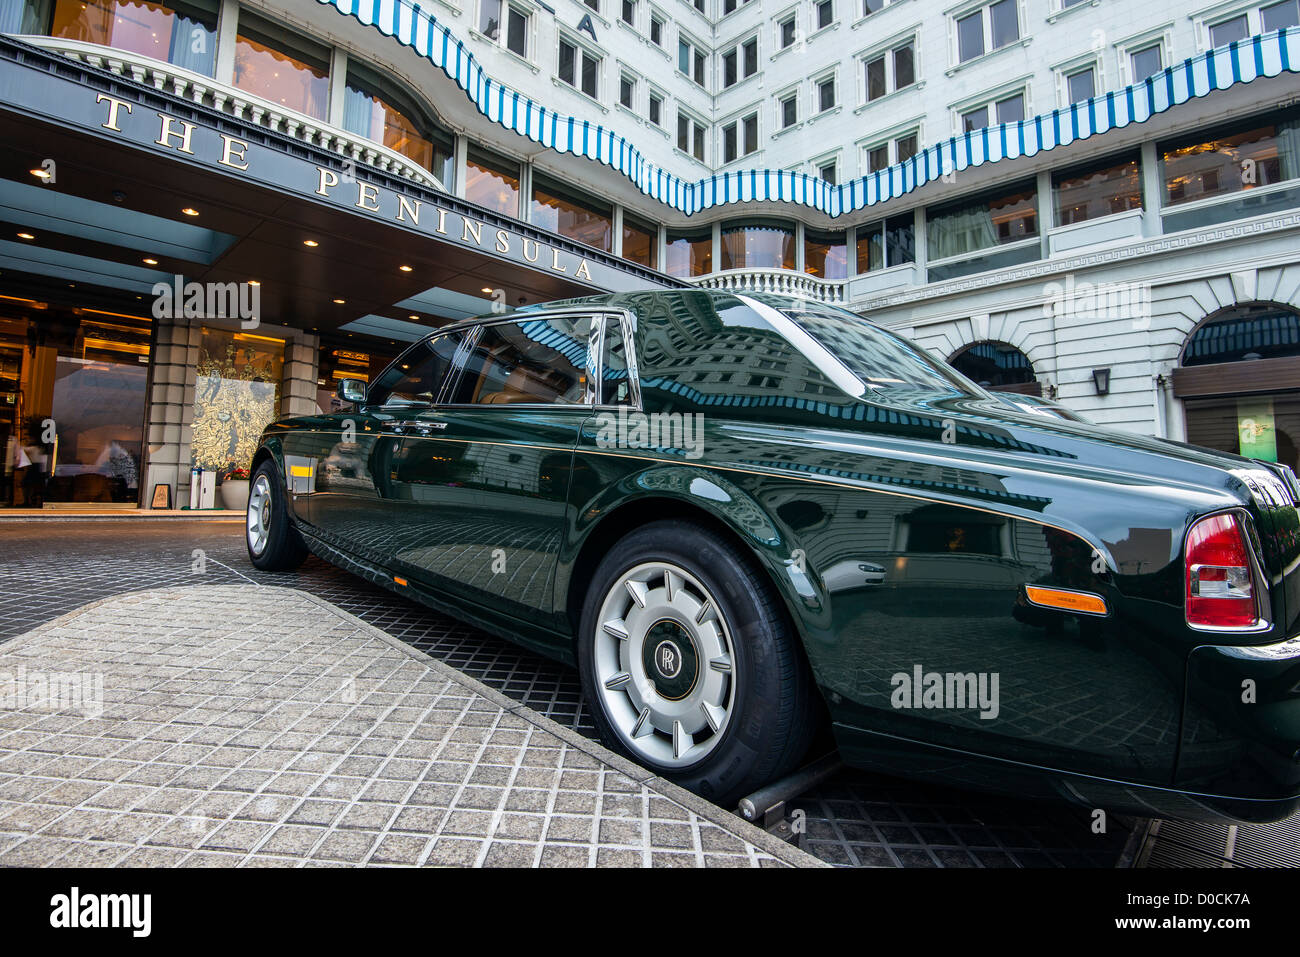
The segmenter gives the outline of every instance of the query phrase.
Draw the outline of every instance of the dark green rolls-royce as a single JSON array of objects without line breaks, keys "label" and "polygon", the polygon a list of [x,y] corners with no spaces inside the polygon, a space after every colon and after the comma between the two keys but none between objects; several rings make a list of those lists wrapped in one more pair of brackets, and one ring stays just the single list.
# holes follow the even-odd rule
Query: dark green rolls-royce
[{"label": "dark green rolls-royce", "polygon": [[342,382],[343,411],[274,422],[254,457],[247,534],[252,563],[266,569],[294,567],[309,550],[365,578],[577,666],[599,730],[614,749],[723,804],[793,769],[828,721],[845,761],[878,770],[1152,815],[1276,820],[1300,807],[1300,487],[1288,468],[1042,415],[993,396],[903,338],[843,310],[789,299],[708,291],[641,292],[555,303],[449,325],[410,347],[373,383]]}]

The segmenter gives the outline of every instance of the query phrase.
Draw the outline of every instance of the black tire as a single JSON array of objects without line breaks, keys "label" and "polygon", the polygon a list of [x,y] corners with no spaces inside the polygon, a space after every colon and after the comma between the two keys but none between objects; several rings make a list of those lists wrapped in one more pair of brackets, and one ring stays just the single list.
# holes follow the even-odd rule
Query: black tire
[{"label": "black tire", "polygon": [[[288,512],[284,484],[273,460],[268,459],[254,470],[250,483],[248,514],[245,525],[245,540],[251,563],[259,569],[269,571],[288,571],[300,567],[309,553]],[[266,535],[259,551],[255,545],[255,536],[251,525],[254,509],[261,511],[263,504]]]},{"label": "black tire", "polygon": [[[581,613],[577,652],[583,691],[603,740],[613,749],[665,777],[724,807],[733,807],[741,797],[793,770],[804,757],[820,721],[821,707],[799,640],[771,584],[753,563],[714,530],[690,521],[657,521],[630,533],[617,542],[596,568]],[[654,732],[644,732],[643,724],[628,730],[626,706],[633,712],[641,705],[631,700],[625,707],[608,685],[602,685],[598,669],[608,670],[615,654],[646,662],[644,675],[658,681],[664,676],[653,674],[657,653],[643,651],[658,639],[654,627],[625,648],[616,640],[611,645],[616,651],[598,651],[598,642],[610,642],[600,617],[618,602],[625,575],[649,564],[668,563],[690,573],[715,601],[730,638],[730,712],[711,750],[696,762],[681,767],[659,762],[628,745],[637,731],[667,737],[676,752],[676,739],[657,726]],[[621,711],[622,731],[611,712]],[[703,681],[701,668],[693,682]],[[678,760],[689,760],[690,748]],[[650,701],[648,689],[640,702]],[[629,607],[629,622],[637,610]]]}]

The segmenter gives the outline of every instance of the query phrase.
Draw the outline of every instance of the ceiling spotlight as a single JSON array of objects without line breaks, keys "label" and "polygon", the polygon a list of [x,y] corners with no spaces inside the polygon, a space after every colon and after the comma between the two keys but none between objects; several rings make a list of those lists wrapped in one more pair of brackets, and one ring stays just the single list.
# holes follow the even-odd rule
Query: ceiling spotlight
[{"label": "ceiling spotlight", "polygon": [[495,291],[490,287],[482,287],[481,292],[487,294],[491,294]]},{"label": "ceiling spotlight", "polygon": [[399,266],[399,269],[404,272],[411,272],[414,268],[406,264]]},{"label": "ceiling spotlight", "polygon": [[158,260],[151,258],[147,257],[143,259],[144,263],[148,265],[158,265]]},{"label": "ceiling spotlight", "polygon": [[195,209],[190,207],[186,207],[181,210],[183,214],[188,216],[195,217],[199,215],[199,212]]},{"label": "ceiling spotlight", "polygon": [[303,244],[309,247],[316,248],[319,244],[317,241],[308,239],[303,241]]},{"label": "ceiling spotlight", "polygon": [[332,300],[335,304],[340,304],[340,305],[345,303],[345,299],[340,298],[336,298]]},{"label": "ceiling spotlight", "polygon": [[26,240],[34,240],[35,236],[28,232],[20,232],[16,235],[21,239]]},{"label": "ceiling spotlight", "polygon": [[43,180],[51,178],[52,173],[48,170],[43,168],[34,168],[29,171],[33,176]]},{"label": "ceiling spotlight", "polygon": [[415,321],[418,321],[419,317],[417,314],[410,314],[409,316],[408,314],[408,319]]},{"label": "ceiling spotlight", "polygon": [[249,286],[260,287],[261,284],[260,281],[254,280],[249,280],[248,282]]}]

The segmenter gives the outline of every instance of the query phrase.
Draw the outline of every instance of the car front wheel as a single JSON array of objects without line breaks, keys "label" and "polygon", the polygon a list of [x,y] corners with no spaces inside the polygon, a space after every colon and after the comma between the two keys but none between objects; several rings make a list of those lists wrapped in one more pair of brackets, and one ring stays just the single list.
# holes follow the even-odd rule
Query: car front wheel
[{"label": "car front wheel", "polygon": [[300,536],[289,520],[284,489],[275,466],[271,460],[266,460],[255,470],[250,481],[246,526],[246,541],[251,562],[259,569],[271,571],[291,570],[300,566],[306,558],[308,551]]},{"label": "car front wheel", "polygon": [[605,742],[644,766],[724,806],[793,769],[807,749],[815,724],[815,693],[797,640],[771,586],[732,545],[696,523],[663,521],[648,525],[622,538],[599,565],[585,601],[577,650],[584,691]]}]

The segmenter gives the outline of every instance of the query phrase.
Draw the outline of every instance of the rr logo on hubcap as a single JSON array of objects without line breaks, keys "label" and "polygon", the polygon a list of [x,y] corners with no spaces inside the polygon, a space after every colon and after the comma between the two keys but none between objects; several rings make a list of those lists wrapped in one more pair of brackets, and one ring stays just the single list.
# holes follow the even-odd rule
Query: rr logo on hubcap
[{"label": "rr logo on hubcap", "polygon": [[654,659],[657,670],[664,678],[669,679],[675,678],[681,672],[683,660],[681,652],[677,645],[671,640],[664,640],[655,648]]}]

